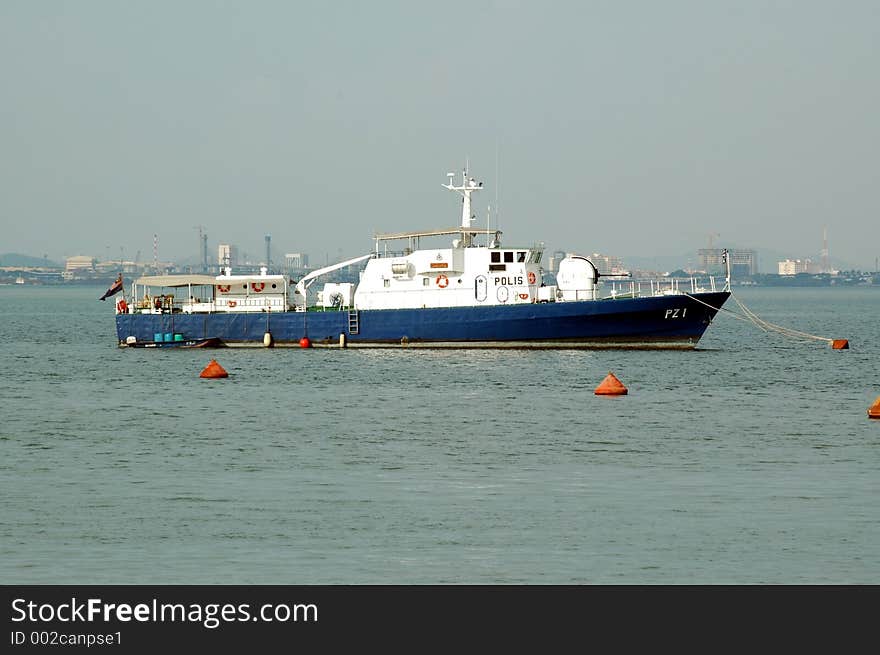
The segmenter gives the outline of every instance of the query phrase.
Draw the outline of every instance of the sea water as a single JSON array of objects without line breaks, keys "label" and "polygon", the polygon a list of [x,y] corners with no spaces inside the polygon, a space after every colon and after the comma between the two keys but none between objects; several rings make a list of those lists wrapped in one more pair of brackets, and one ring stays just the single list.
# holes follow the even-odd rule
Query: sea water
[{"label": "sea water", "polygon": [[[825,342],[793,342],[722,312],[694,351],[589,351],[366,349],[123,349],[116,346],[112,301],[97,302],[104,288],[0,286],[0,580],[5,583],[255,583],[289,584],[554,583],[880,583],[880,422],[867,419],[866,410],[880,393],[880,288],[735,289],[736,296],[765,320],[821,336],[850,339],[851,350],[834,352]],[[629,396],[597,397],[592,391],[610,370],[629,388]],[[227,380],[203,380],[197,375],[213,357],[231,374]]]}]

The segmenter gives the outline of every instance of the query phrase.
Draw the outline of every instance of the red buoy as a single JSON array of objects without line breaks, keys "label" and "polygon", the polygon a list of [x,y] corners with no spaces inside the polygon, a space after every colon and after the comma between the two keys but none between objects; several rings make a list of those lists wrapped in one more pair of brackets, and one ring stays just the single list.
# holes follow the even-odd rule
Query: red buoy
[{"label": "red buoy", "polygon": [[836,350],[849,349],[848,340],[844,339],[837,339],[832,341],[832,348]]},{"label": "red buoy", "polygon": [[594,393],[597,395],[626,395],[629,391],[611,371],[597,387]]},{"label": "red buoy", "polygon": [[206,367],[200,372],[200,378],[227,378],[229,373],[215,360],[213,358]]},{"label": "red buoy", "polygon": [[310,348],[311,346],[311,342],[309,338],[304,336],[300,339],[299,344],[301,348]]},{"label": "red buoy", "polygon": [[874,403],[867,411],[868,417],[874,419],[880,419],[880,397],[878,397]]}]

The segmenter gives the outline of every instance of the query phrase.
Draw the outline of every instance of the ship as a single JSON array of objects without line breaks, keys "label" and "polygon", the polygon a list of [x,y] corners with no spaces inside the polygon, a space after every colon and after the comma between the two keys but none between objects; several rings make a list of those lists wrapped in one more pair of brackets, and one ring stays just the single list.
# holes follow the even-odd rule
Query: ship
[{"label": "ship", "polygon": [[[116,304],[116,329],[119,346],[149,346],[167,342],[238,346],[420,347],[439,348],[617,348],[694,349],[731,292],[729,262],[726,279],[644,281],[602,274],[588,256],[568,252],[558,263],[554,279],[544,270],[544,243],[520,247],[503,245],[501,230],[475,227],[471,196],[485,188],[464,170],[459,184],[451,172],[443,187],[461,197],[461,221],[451,228],[374,235],[374,245],[369,253],[309,272],[297,281],[261,266],[258,273],[234,274],[231,267],[222,268],[219,275],[181,275],[147,276],[136,279]],[[312,287],[323,277],[323,285],[312,294]]]}]

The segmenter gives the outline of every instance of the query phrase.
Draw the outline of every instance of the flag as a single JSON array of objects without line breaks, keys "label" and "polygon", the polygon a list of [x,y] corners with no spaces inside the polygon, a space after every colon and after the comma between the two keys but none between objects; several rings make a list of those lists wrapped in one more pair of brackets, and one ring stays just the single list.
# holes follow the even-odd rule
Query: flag
[{"label": "flag", "polygon": [[114,283],[108,289],[99,300],[104,301],[109,297],[114,295],[123,289],[123,279],[121,273]]}]

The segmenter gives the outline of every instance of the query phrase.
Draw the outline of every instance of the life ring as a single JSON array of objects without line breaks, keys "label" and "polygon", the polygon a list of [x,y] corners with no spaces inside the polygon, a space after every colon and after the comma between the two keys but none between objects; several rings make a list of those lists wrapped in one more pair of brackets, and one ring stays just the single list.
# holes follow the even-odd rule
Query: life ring
[{"label": "life ring", "polygon": [[436,280],[436,284],[441,288],[445,288],[449,285],[449,280],[447,276],[441,273]]},{"label": "life ring", "polygon": [[222,293],[226,293],[230,291],[231,287],[230,285],[217,285],[217,287],[218,291]]},{"label": "life ring", "polygon": [[527,293],[520,293],[519,295],[520,299],[525,300],[529,298],[529,294]]},{"label": "life ring", "polygon": [[535,284],[536,280],[536,276],[533,271],[532,273],[531,270],[528,274],[528,281],[530,285],[531,285]]},{"label": "life ring", "polygon": [[124,298],[118,301],[116,306],[118,311],[118,313],[126,313],[128,308],[127,304]]},{"label": "life ring", "polygon": [[261,282],[252,282],[251,287],[254,292],[259,293],[263,291],[265,287],[265,283]]},{"label": "life ring", "polygon": [[233,308],[236,307],[237,303],[235,300],[229,300],[227,304],[229,308]]}]

